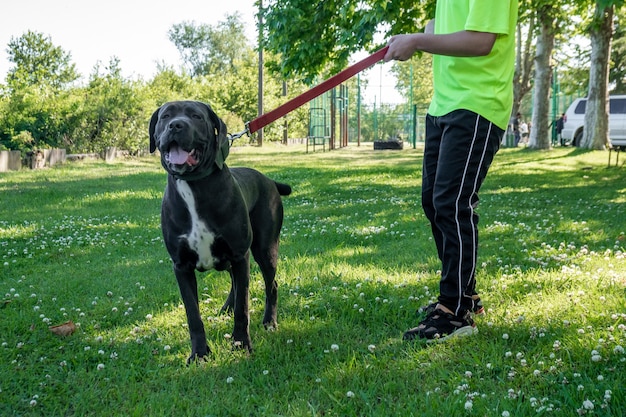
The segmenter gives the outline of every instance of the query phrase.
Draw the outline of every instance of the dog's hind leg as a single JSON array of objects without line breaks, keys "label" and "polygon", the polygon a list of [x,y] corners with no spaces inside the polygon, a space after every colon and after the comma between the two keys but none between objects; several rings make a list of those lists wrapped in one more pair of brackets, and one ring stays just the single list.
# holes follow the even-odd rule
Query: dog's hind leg
[{"label": "dog's hind leg", "polygon": [[278,256],[278,241],[269,245],[269,248],[260,249],[253,244],[252,249],[254,257],[260,269],[264,279],[265,287],[265,309],[263,321],[264,327],[268,330],[276,330],[277,326],[277,309],[278,287],[275,277],[276,276]]},{"label": "dog's hind leg", "polygon": [[209,351],[207,344],[205,331],[201,317],[199,307],[196,276],[194,270],[181,269],[174,267],[175,275],[177,279],[182,299],[185,307],[192,348],[191,355],[187,360],[187,364],[205,358]]},{"label": "dog's hind leg", "polygon": [[228,271],[231,281],[231,285],[229,293],[227,298],[220,310],[220,314],[229,314],[233,312],[234,308],[234,280],[233,276],[232,267],[228,267]]}]

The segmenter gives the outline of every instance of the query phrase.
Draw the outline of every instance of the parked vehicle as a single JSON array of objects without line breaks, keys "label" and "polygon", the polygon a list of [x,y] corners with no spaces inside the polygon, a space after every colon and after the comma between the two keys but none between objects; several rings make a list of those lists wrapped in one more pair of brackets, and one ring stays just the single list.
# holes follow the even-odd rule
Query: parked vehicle
[{"label": "parked vehicle", "polygon": [[[609,136],[613,146],[626,146],[626,95],[610,96],[609,103]],[[578,146],[582,138],[584,127],[584,118],[587,98],[577,98],[569,107],[565,114],[566,120],[561,134],[564,141],[570,143],[574,146]]]}]

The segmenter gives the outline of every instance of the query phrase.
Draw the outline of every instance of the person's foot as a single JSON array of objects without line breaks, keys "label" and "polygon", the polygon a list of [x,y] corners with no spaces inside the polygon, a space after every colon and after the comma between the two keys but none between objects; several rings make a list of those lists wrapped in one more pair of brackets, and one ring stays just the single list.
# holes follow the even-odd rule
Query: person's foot
[{"label": "person's foot", "polygon": [[[485,310],[482,302],[479,295],[474,295],[472,296],[474,303],[474,305],[471,311],[474,315],[479,316],[485,314]],[[421,307],[416,311],[417,316],[418,315],[424,314],[429,315],[438,307],[438,302],[435,302]]]},{"label": "person's foot", "polygon": [[438,342],[446,340],[453,337],[469,336],[475,334],[478,330],[468,310],[462,317],[446,312],[441,306],[437,306],[417,327],[411,329],[404,333],[403,339],[408,341],[418,339],[423,339],[429,342],[437,341]]}]

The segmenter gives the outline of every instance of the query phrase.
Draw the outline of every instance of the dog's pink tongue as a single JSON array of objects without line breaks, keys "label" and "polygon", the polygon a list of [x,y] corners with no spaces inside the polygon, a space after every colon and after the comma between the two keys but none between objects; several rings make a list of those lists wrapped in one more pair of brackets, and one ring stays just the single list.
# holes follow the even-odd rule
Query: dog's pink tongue
[{"label": "dog's pink tongue", "polygon": [[189,156],[189,153],[186,151],[177,146],[173,146],[170,148],[169,155],[169,162],[174,164],[181,165],[186,163]]}]

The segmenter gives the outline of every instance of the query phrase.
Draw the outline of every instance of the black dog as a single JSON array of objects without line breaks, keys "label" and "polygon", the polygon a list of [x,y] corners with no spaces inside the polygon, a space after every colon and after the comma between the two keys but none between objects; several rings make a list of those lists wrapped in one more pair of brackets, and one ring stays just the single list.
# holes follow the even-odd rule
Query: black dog
[{"label": "black dog", "polygon": [[279,237],[283,219],[282,195],[289,195],[292,187],[271,180],[256,170],[245,168],[229,168],[225,163],[229,148],[226,126],[208,104],[192,101],[177,101],[165,104],[155,111],[150,121],[149,132],[151,153],[158,148],[161,154],[161,163],[169,175],[162,203],[161,224],[165,245],[173,262],[175,274],[186,310],[192,349],[188,363],[205,357],[209,351],[199,308],[195,270],[202,271],[212,269],[229,271],[231,278],[231,291],[221,311],[232,311],[234,315],[233,341],[235,345],[252,350],[249,328],[249,314],[248,299],[250,275],[249,255],[250,251],[259,266],[265,281],[266,302],[263,323],[267,329],[276,328],[277,286],[275,279],[278,255]]}]

